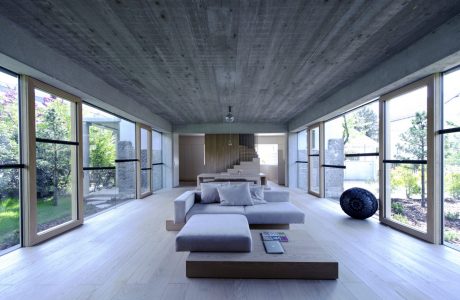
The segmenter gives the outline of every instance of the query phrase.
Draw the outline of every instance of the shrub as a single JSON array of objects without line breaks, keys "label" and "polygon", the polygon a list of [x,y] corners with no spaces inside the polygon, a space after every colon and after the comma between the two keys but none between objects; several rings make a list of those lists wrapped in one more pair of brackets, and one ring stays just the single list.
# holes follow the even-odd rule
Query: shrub
[{"label": "shrub", "polygon": [[393,202],[391,205],[392,212],[395,214],[403,215],[404,212],[404,208],[402,204],[401,203]]},{"label": "shrub", "polygon": [[448,220],[452,221],[456,221],[460,216],[460,212],[453,212],[447,211],[446,215],[445,213],[445,218]]},{"label": "shrub", "polygon": [[456,199],[460,199],[460,174],[448,174],[446,177],[445,184],[445,188],[450,195],[454,198]]},{"label": "shrub", "polygon": [[404,224],[409,224],[409,221],[406,216],[399,214],[394,214],[392,217],[394,220]]},{"label": "shrub", "polygon": [[459,241],[459,234],[457,232],[453,231],[446,231],[444,234],[444,240],[447,242],[452,242]]}]

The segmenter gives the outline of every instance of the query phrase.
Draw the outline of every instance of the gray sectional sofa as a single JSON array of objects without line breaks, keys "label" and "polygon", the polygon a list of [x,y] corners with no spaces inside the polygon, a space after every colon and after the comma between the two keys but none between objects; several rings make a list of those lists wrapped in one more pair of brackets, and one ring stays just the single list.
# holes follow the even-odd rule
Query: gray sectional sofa
[{"label": "gray sectional sofa", "polygon": [[248,206],[223,206],[218,203],[205,204],[200,203],[201,195],[200,191],[187,191],[174,200],[175,217],[174,222],[178,224],[186,223],[193,215],[200,214],[237,214],[246,216],[249,224],[277,224],[284,225],[298,223],[304,223],[305,215],[301,210],[289,202],[289,191],[264,190],[264,199],[268,203]]}]

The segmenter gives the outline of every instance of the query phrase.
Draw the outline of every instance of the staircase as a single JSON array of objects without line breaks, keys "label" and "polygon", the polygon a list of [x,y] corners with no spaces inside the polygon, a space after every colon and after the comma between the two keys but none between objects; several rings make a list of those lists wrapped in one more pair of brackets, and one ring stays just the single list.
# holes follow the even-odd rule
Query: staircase
[{"label": "staircase", "polygon": [[260,159],[258,158],[254,158],[250,161],[242,161],[238,164],[234,165],[231,169],[227,169],[227,173],[232,174],[253,175],[258,175],[260,172]]},{"label": "staircase", "polygon": [[232,168],[227,169],[227,173],[232,174],[257,175],[260,173],[260,160],[257,153],[254,148],[251,148],[244,145],[239,145],[239,164],[235,164]]}]

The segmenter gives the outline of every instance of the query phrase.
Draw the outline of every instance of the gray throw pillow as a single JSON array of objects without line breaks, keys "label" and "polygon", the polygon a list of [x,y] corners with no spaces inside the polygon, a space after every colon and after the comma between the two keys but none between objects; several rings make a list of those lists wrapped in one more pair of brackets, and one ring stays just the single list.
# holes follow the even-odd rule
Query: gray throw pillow
[{"label": "gray throw pillow", "polygon": [[217,188],[220,186],[229,185],[229,183],[201,183],[201,203],[206,204],[215,203],[219,203],[220,201],[219,194]]},{"label": "gray throw pillow", "polygon": [[253,204],[255,205],[260,204],[265,204],[268,202],[264,200],[264,187],[260,186],[251,186],[250,188],[250,192]]},{"label": "gray throw pillow", "polygon": [[222,206],[238,206],[253,205],[250,192],[248,183],[241,184],[233,184],[224,186],[220,186],[217,188]]}]

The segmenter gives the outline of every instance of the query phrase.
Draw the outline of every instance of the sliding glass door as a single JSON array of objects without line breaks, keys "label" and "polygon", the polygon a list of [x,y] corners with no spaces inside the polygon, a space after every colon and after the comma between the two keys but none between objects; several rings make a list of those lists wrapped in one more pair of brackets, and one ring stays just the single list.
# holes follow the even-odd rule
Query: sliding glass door
[{"label": "sliding glass door", "polygon": [[427,183],[433,181],[433,176],[430,158],[434,148],[429,146],[428,132],[433,132],[433,77],[429,77],[393,92],[382,97],[382,104],[384,112],[382,127],[384,133],[383,137],[384,153],[382,160],[384,176],[384,193],[383,222],[389,225],[410,233],[424,239],[431,240],[433,228],[433,185]]},{"label": "sliding glass door", "polygon": [[78,163],[81,154],[79,141],[81,132],[78,127],[81,116],[81,103],[79,98],[36,80],[29,78],[29,110],[34,113],[30,115],[30,136],[29,145],[34,151],[30,153],[30,165],[31,173],[30,179],[32,187],[30,194],[30,215],[31,219],[29,233],[32,243],[38,242],[82,223],[82,217],[79,209],[81,174]]},{"label": "sliding glass door", "polygon": [[0,253],[14,249],[20,246],[21,242],[21,180],[22,166],[20,140],[19,101],[19,79],[17,75],[9,72],[0,70]]}]

